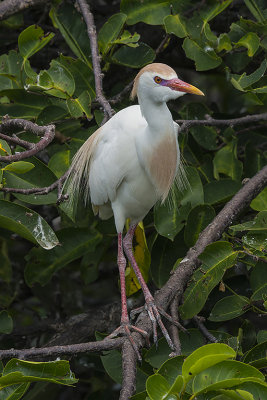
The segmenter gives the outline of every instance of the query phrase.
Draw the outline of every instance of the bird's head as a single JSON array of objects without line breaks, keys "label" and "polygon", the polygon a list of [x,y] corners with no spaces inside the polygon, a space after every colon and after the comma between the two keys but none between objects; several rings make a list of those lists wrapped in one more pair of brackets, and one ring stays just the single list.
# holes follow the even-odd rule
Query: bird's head
[{"label": "bird's head", "polygon": [[156,102],[165,102],[176,99],[181,96],[187,93],[190,93],[198,95],[205,95],[202,91],[195,87],[179,79],[178,78],[174,70],[166,64],[158,63],[153,63],[146,66],[140,70],[135,79],[131,95],[132,100],[136,95],[152,99]]}]

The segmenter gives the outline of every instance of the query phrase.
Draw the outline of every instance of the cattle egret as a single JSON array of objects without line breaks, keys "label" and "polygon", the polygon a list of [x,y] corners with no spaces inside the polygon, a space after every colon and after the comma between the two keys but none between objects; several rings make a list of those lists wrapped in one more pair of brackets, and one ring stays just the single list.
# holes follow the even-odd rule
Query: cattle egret
[{"label": "cattle egret", "polygon": [[[118,235],[118,252],[117,261],[119,270],[121,291],[121,325],[108,337],[114,337],[120,334],[126,334],[138,354],[137,346],[131,335],[131,331],[137,331],[145,335],[147,333],[130,324],[127,308],[125,282],[126,255],[138,279],[145,298],[145,307],[153,326],[154,341],[157,341],[156,323],[158,323],[169,345],[173,350],[173,344],[163,323],[160,314],[171,320],[169,315],[157,307],[134,258],[132,243],[136,226],[146,215],[156,202],[165,200],[169,192],[179,168],[180,156],[177,138],[178,134],[178,125],[173,121],[172,116],[166,104],[167,101],[176,99],[187,93],[203,95],[201,91],[195,87],[178,79],[177,75],[171,67],[160,63],[153,63],[142,68],[135,78],[131,95],[132,99],[137,95],[139,105],[133,105],[121,110],[88,138],[73,158],[67,184],[70,201],[78,194],[82,197],[86,205],[91,202],[94,213],[104,220],[114,216],[116,228]],[[123,233],[125,222],[129,217],[131,226],[123,239]]]}]

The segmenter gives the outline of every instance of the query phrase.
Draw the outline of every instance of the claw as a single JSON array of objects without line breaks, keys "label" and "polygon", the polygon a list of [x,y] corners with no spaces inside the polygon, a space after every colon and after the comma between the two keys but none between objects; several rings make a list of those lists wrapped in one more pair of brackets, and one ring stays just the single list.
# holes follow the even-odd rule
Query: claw
[{"label": "claw", "polygon": [[149,340],[149,336],[147,332],[130,324],[131,323],[123,323],[117,328],[109,335],[105,338],[111,339],[118,336],[122,335],[126,335],[132,346],[134,350],[139,361],[142,362],[142,358],[139,351],[138,347],[131,334],[131,331],[134,331],[140,333],[145,339],[148,346],[150,345]]}]

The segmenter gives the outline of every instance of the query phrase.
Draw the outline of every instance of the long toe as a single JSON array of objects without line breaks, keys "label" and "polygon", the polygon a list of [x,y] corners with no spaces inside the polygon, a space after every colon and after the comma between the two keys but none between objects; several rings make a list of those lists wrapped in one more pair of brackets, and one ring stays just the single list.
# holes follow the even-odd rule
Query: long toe
[{"label": "long toe", "polygon": [[142,361],[142,358],[139,351],[138,346],[136,342],[132,336],[131,332],[137,332],[142,335],[145,339],[148,346],[149,346],[149,336],[147,332],[141,329],[134,326],[127,322],[128,323],[121,323],[121,325],[117,328],[109,335],[105,338],[107,339],[111,339],[118,336],[127,336],[127,337],[131,344],[135,352],[137,357],[140,362]]}]

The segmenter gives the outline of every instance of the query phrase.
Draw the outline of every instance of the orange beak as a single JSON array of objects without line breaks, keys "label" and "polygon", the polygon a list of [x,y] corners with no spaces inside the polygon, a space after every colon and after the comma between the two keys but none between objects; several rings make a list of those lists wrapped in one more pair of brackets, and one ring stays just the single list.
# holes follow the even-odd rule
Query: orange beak
[{"label": "orange beak", "polygon": [[204,93],[200,90],[194,86],[187,83],[177,78],[175,78],[168,81],[167,86],[174,90],[193,94],[200,95],[204,96]]}]

